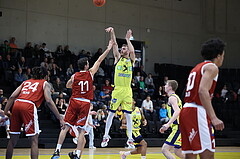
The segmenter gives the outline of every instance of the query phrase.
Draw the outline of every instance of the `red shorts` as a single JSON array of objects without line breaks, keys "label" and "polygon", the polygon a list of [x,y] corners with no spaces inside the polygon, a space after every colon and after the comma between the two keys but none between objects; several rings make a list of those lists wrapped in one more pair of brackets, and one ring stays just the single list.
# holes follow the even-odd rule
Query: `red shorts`
[{"label": "red shorts", "polygon": [[65,114],[64,121],[70,126],[75,126],[83,128],[86,124],[86,122],[88,117],[90,106],[90,100],[81,98],[71,98],[70,101],[70,103]]},{"label": "red shorts", "polygon": [[17,99],[14,104],[12,109],[12,113],[10,125],[10,133],[13,134],[20,134],[21,128],[23,124],[25,124],[24,125],[26,136],[33,136],[40,133],[38,120],[37,109],[34,103],[30,101],[27,100]]},{"label": "red shorts", "polygon": [[181,111],[180,116],[180,128],[182,139],[182,152],[186,154],[190,153],[197,154],[201,153],[207,149],[211,151],[211,152],[215,152],[215,146],[214,131],[210,121],[203,106],[198,105],[191,103],[185,103]]}]

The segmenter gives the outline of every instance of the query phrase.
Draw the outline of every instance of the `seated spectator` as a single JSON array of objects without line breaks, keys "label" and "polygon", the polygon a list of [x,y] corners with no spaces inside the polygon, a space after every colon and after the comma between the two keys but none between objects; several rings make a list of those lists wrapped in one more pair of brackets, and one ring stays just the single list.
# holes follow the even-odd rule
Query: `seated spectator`
[{"label": "seated spectator", "polygon": [[153,108],[153,102],[151,101],[151,97],[148,95],[144,101],[143,99],[142,105],[142,109],[147,120],[156,121],[156,112]]},{"label": "seated spectator", "polygon": [[142,76],[140,77],[139,86],[139,90],[140,96],[142,99],[145,98],[146,94],[147,96],[148,91],[144,81],[144,77]]},{"label": "seated spectator", "polygon": [[73,65],[71,63],[67,69],[66,73],[67,77],[67,80],[70,79],[70,78],[74,73],[75,72],[73,68]]},{"label": "seated spectator", "polygon": [[40,66],[43,67],[44,67],[48,70],[49,70],[48,59],[49,58],[44,58],[44,60],[45,61],[41,62]]},{"label": "seated spectator", "polygon": [[32,47],[32,43],[31,42],[27,42],[27,43],[23,51],[23,57],[25,57],[27,65],[31,67],[32,65],[33,67],[34,61],[32,60],[34,53],[34,48]]},{"label": "seated spectator", "polygon": [[159,114],[160,124],[162,125],[168,122],[169,120],[168,116],[168,112],[166,108],[166,104],[162,104],[162,106],[160,110],[159,109]]},{"label": "seated spectator", "polygon": [[63,92],[66,91],[65,83],[64,85],[60,80],[61,79],[57,77],[54,83],[53,82],[53,86],[55,93],[59,94],[59,92]]},{"label": "seated spectator", "polygon": [[20,57],[20,58],[17,65],[19,69],[20,67],[24,73],[25,73],[28,67],[27,63],[26,65],[25,58],[24,57]]},{"label": "seated spectator", "polygon": [[110,93],[112,92],[113,88],[110,83],[110,81],[111,80],[107,79],[106,78],[105,83],[102,87],[102,90],[104,90],[108,89]]},{"label": "seated spectator", "polygon": [[91,102],[93,105],[93,110],[97,111],[100,107],[101,109],[104,104],[103,102],[100,102],[100,99],[99,90],[96,90],[96,86],[94,85],[93,84],[94,97],[92,101]]},{"label": "seated spectator", "polygon": [[60,68],[54,63],[52,66],[52,67],[51,71],[50,69],[51,77],[50,76],[51,80],[54,80],[59,77],[60,78],[62,79],[63,78],[62,73],[62,69]]},{"label": "seated spectator", "polygon": [[[1,50],[2,48],[3,55],[6,55],[10,53],[10,49],[12,48],[10,48],[8,40],[5,40],[3,44],[1,46]],[[6,56],[4,56],[4,57],[5,57]]]},{"label": "seated spectator", "polygon": [[16,87],[20,85],[23,81],[27,80],[27,78],[25,74],[23,73],[21,68],[19,68],[17,73],[15,74],[14,79],[14,86]]},{"label": "seated spectator", "polygon": [[64,98],[60,98],[58,101],[57,103],[56,101],[56,105],[58,110],[61,115],[64,115],[68,105],[67,104]]},{"label": "seated spectator", "polygon": [[103,90],[100,92],[100,101],[106,104],[107,106],[108,104],[111,99],[111,95],[109,90],[107,89]]},{"label": "seated spectator", "polygon": [[32,75],[31,68],[27,68],[26,75],[27,79],[31,79],[32,77]]},{"label": "seated spectator", "polygon": [[146,78],[145,77],[145,82],[148,92],[149,95],[152,96],[153,96],[155,87],[153,80],[152,75],[150,72]]},{"label": "seated spectator", "polygon": [[136,76],[134,76],[134,79],[135,83],[139,83],[141,77],[140,72],[137,72]]},{"label": "seated spectator", "polygon": [[223,89],[221,91],[221,95],[220,96],[224,102],[226,99],[226,95],[228,91],[226,83],[223,87]]},{"label": "seated spectator", "polygon": [[[0,118],[4,119],[3,121],[0,121],[0,126],[4,126],[6,130],[7,138],[8,139],[10,139],[10,120],[9,119],[5,120],[4,118],[5,118],[4,111],[5,107],[7,103],[7,99],[8,100],[5,96],[4,98],[3,96],[2,101],[0,104]],[[10,113],[10,112],[11,111],[7,112]]]}]

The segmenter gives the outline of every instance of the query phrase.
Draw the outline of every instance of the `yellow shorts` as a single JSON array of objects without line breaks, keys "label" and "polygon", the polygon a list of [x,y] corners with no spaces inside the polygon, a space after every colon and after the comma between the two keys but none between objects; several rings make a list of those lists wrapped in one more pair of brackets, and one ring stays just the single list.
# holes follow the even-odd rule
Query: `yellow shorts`
[{"label": "yellow shorts", "polygon": [[120,105],[122,106],[123,113],[124,112],[131,113],[132,111],[132,90],[130,86],[130,88],[128,87],[115,87],[113,91],[112,92],[112,97],[110,107],[110,111],[115,112]]},{"label": "yellow shorts", "polygon": [[170,127],[172,128],[172,132],[171,133],[166,140],[165,143],[171,146],[174,146],[174,148],[181,148],[181,142],[182,144],[181,140],[181,136],[180,132],[179,125],[176,125],[174,124]]}]

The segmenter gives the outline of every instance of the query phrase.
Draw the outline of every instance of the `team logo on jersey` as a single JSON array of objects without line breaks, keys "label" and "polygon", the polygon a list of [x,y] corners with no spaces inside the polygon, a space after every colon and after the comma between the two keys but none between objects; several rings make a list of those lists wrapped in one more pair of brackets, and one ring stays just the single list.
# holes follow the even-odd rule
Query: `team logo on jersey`
[{"label": "team logo on jersey", "polygon": [[117,101],[116,97],[115,99],[114,97],[112,100],[112,103],[116,103]]},{"label": "team logo on jersey", "polygon": [[190,131],[189,139],[190,143],[191,143],[198,132],[199,131],[195,131],[193,127],[191,133]]},{"label": "team logo on jersey", "polygon": [[26,133],[30,128],[33,123],[33,121],[31,119],[30,121],[27,125],[26,123],[25,130]]}]

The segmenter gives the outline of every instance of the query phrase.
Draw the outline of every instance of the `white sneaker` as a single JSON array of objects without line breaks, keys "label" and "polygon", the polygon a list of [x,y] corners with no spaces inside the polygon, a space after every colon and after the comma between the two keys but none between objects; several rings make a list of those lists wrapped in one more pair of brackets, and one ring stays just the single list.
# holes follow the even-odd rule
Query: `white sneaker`
[{"label": "white sneaker", "polygon": [[125,151],[121,151],[119,152],[121,159],[126,159],[126,155],[125,154],[124,155]]},{"label": "white sneaker", "polygon": [[78,138],[76,137],[72,139],[74,144],[76,144],[76,146],[78,142]]},{"label": "white sneaker", "polygon": [[96,147],[94,146],[90,146],[89,149],[96,149]]},{"label": "white sneaker", "polygon": [[128,147],[128,149],[135,149],[134,142],[133,141],[135,140],[131,139],[128,139],[127,143]]},{"label": "white sneaker", "polygon": [[109,141],[111,138],[109,135],[107,137],[103,137],[103,139],[101,143],[101,147],[106,147],[107,146]]}]

